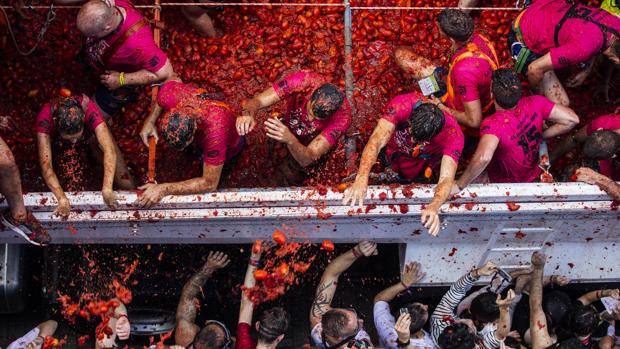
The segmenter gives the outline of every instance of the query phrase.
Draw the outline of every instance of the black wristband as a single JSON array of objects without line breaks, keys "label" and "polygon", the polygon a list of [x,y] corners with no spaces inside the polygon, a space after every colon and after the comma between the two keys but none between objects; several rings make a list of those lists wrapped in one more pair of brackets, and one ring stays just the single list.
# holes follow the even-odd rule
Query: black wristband
[{"label": "black wristband", "polygon": [[401,339],[397,339],[397,347],[400,348],[404,348],[408,347],[410,343],[408,342],[406,342],[404,343],[399,340]]}]

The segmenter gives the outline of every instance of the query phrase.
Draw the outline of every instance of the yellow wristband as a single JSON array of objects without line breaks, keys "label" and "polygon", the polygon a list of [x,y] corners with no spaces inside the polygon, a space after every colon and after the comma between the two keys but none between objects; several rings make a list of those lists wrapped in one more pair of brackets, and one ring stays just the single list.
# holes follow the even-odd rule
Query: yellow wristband
[{"label": "yellow wristband", "polygon": [[121,72],[119,76],[119,78],[120,86],[124,86],[125,85],[124,76],[124,72]]}]

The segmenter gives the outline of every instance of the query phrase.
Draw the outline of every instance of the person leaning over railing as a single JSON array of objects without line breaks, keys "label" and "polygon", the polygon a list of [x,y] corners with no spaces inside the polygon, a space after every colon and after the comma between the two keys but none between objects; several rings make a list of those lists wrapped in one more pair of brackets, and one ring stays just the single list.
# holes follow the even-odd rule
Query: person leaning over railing
[{"label": "person leaning over railing", "polygon": [[308,176],[308,167],[317,164],[329,151],[335,147],[339,139],[348,129],[352,119],[352,112],[351,107],[344,94],[338,87],[328,81],[326,77],[316,73],[302,70],[285,76],[263,92],[244,102],[242,115],[238,116],[236,122],[237,133],[242,136],[246,135],[254,129],[257,124],[256,117],[259,110],[270,107],[282,100],[286,101],[288,105],[282,119],[270,117],[264,122],[263,128],[267,137],[285,145],[288,151],[288,157],[279,163],[278,173],[282,185],[299,185]]},{"label": "person leaning over railing", "polygon": [[355,181],[344,193],[343,204],[362,205],[367,193],[369,174],[384,147],[383,159],[387,169],[397,173],[400,182],[409,183],[421,177],[431,178],[433,173],[439,174],[432,201],[421,212],[421,221],[432,236],[436,236],[440,229],[439,209],[449,199],[457,167],[464,146],[464,136],[455,118],[451,115],[442,111],[428,99],[418,92],[395,96],[388,104],[383,114],[364,148]]}]

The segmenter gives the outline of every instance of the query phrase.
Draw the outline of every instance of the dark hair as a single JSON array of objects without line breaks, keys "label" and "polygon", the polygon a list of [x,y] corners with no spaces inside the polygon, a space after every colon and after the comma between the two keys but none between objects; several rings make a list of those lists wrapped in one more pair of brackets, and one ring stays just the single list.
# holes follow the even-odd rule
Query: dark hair
[{"label": "dark hair", "polygon": [[74,97],[56,99],[52,104],[51,111],[53,122],[59,133],[68,135],[72,135],[82,131],[84,126],[84,112],[81,103]]},{"label": "dark hair", "polygon": [[499,318],[499,308],[496,302],[497,295],[491,292],[486,292],[481,294],[474,298],[471,304],[470,311],[473,320],[481,325],[495,321]]},{"label": "dark hair", "polygon": [[431,103],[423,103],[412,110],[408,120],[409,122],[410,132],[414,139],[418,141],[428,141],[440,133],[445,123],[445,117],[442,111],[435,105]]},{"label": "dark hair", "polygon": [[417,303],[413,303],[405,305],[411,318],[410,329],[410,333],[413,334],[421,330],[425,324],[427,318],[428,312],[421,304]]},{"label": "dark hair", "polygon": [[219,331],[224,332],[224,330],[219,326],[215,324],[207,324],[196,336],[194,342],[193,342],[195,349],[217,349],[221,348],[225,343],[225,338],[219,335]]},{"label": "dark hair", "polygon": [[566,316],[572,308],[572,302],[570,297],[564,292],[558,290],[547,292],[543,295],[542,307],[546,317],[548,330],[552,333],[556,328],[562,324]]},{"label": "dark hair", "polygon": [[187,147],[192,142],[196,129],[196,116],[187,109],[173,109],[164,115],[161,122],[161,133],[166,142],[173,148],[177,150],[181,150]]},{"label": "dark hair", "polygon": [[607,130],[598,130],[588,137],[585,142],[583,148],[583,152],[586,157],[591,159],[600,160],[609,159],[620,150],[620,135],[613,131]]},{"label": "dark hair", "polygon": [[492,74],[492,91],[495,102],[501,107],[505,109],[510,109],[515,107],[522,96],[521,82],[517,74],[511,69],[502,68],[494,71]]},{"label": "dark hair", "polygon": [[[338,339],[351,335],[352,334],[346,332],[347,328],[348,320],[347,314],[342,311],[338,309],[331,309],[325,313],[322,317],[321,322],[322,327],[323,335]],[[324,340],[328,340],[325,337]]]},{"label": "dark hair", "polygon": [[449,37],[457,41],[463,42],[468,40],[474,32],[474,20],[466,13],[456,9],[443,9],[438,16],[438,24],[442,31]]},{"label": "dark hair", "polygon": [[276,307],[263,311],[259,319],[260,323],[258,331],[258,341],[270,344],[274,342],[280,335],[284,335],[288,329],[290,320],[288,312],[280,307]]},{"label": "dark hair", "polygon": [[460,323],[456,323],[445,328],[438,338],[437,343],[441,349],[472,349],[475,347],[477,338],[475,334],[469,332],[469,329],[467,325]]},{"label": "dark hair", "polygon": [[519,341],[515,338],[510,336],[505,338],[504,343],[506,347],[516,349],[520,349],[520,341]]},{"label": "dark hair", "polygon": [[314,116],[318,119],[323,120],[328,118],[338,111],[343,104],[345,96],[334,84],[326,83],[321,86],[314,91],[311,96],[311,106]]},{"label": "dark hair", "polygon": [[594,331],[598,323],[598,315],[596,309],[590,305],[586,306],[582,305],[579,305],[567,314],[567,319],[570,330],[577,336],[581,337],[591,335]]},{"label": "dark hair", "polygon": [[553,345],[552,348],[557,349],[583,349],[587,348],[578,338],[574,337],[571,338],[567,339],[566,339]]}]

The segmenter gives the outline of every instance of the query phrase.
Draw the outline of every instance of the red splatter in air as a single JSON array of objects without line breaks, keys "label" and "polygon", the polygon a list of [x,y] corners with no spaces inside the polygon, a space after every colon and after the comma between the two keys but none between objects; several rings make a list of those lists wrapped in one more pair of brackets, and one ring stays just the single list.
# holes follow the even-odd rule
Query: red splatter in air
[{"label": "red splatter in air", "polygon": [[328,251],[328,252],[332,252],[333,251],[335,247],[333,242],[329,240],[324,240],[322,243],[322,249]]},{"label": "red splatter in air", "polygon": [[88,335],[83,335],[85,336],[80,336],[78,339],[78,346],[82,347],[83,346],[85,345],[88,340],[90,336]]},{"label": "red splatter in air", "polygon": [[66,345],[66,337],[60,340],[51,336],[46,336],[42,345],[42,348],[45,349],[61,348],[65,343]]}]

